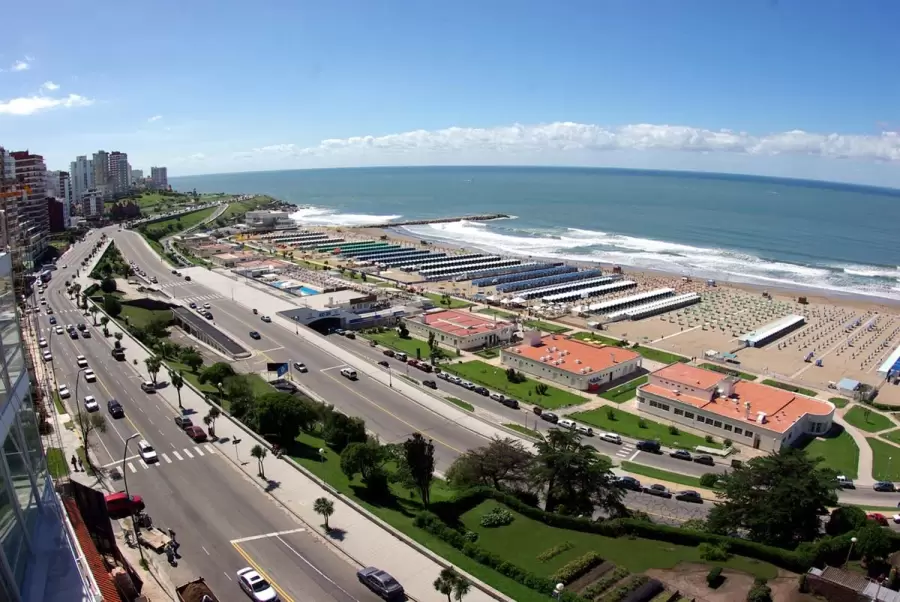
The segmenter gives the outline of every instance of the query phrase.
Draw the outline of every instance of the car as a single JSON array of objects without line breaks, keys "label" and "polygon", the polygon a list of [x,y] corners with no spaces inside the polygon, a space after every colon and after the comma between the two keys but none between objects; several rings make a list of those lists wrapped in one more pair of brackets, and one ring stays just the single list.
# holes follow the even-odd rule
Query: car
[{"label": "car", "polygon": [[248,597],[256,602],[279,602],[279,598],[277,593],[271,585],[255,570],[249,567],[237,571],[238,584]]},{"label": "car", "polygon": [[512,398],[507,398],[502,401],[502,404],[513,409],[518,409],[519,407],[519,402],[516,400]]},{"label": "car", "polygon": [[582,434],[591,438],[594,434],[593,428],[582,425],[576,424],[575,430],[581,434]]},{"label": "car", "polygon": [[393,357],[395,356],[395,352],[393,350],[389,349],[384,349],[382,354],[388,357]]},{"label": "car", "polygon": [[505,397],[504,395],[500,393],[495,392],[489,394],[489,397],[494,400],[500,402],[502,402]]},{"label": "car", "polygon": [[207,435],[203,428],[195,425],[185,428],[184,431],[194,442],[203,442],[207,440]]},{"label": "car", "polygon": [[189,282],[190,280],[191,282],[191,277],[186,275],[185,277],[184,275],[184,280]]},{"label": "car", "polygon": [[358,379],[358,375],[356,371],[350,368],[342,368],[339,373],[346,378],[354,381]]},{"label": "car", "polygon": [[[474,392],[484,396],[489,396],[490,392],[486,387],[481,386],[477,386],[473,391]],[[501,402],[503,401],[502,399]]]},{"label": "car", "polygon": [[573,420],[563,418],[557,421],[557,425],[564,428],[573,429],[575,428],[576,424]]},{"label": "car", "polygon": [[45,351],[42,356],[44,361],[48,362],[52,361],[52,355],[49,351]]},{"label": "car", "polygon": [[46,314],[49,315],[53,315],[54,312],[52,308],[48,306],[46,309]]},{"label": "car", "polygon": [[111,518],[123,518],[145,510],[145,504],[139,495],[128,496],[125,492],[117,492],[105,495],[105,500],[107,511]]},{"label": "car", "polygon": [[433,389],[437,390],[437,385],[435,381],[431,380],[423,380],[422,383],[423,386]]},{"label": "car", "polygon": [[84,323],[80,323],[76,326],[79,331],[83,331],[87,329],[87,327]]},{"label": "car", "polygon": [[305,364],[301,362],[294,362],[293,367],[293,368],[299,372],[303,373],[307,373],[309,371],[308,370]]},{"label": "car", "polygon": [[406,362],[408,357],[406,353],[404,352],[396,352],[393,357],[398,360],[402,362]]},{"label": "car", "polygon": [[639,480],[631,476],[625,476],[617,477],[613,482],[614,485],[621,488],[629,490],[638,492],[642,491],[642,486]]},{"label": "car", "polygon": [[78,333],[76,330],[70,330],[69,333],[70,338],[74,340],[79,338]]},{"label": "car", "polygon": [[873,512],[871,513],[867,513],[866,516],[867,520],[873,521],[880,526],[888,526],[888,521],[885,515],[877,512]]},{"label": "car", "polygon": [[158,279],[154,276],[153,276],[151,277],[150,278],[150,282],[155,284],[158,283]]},{"label": "car", "polygon": [[44,348],[48,346],[47,340],[43,337],[40,337],[38,341],[39,345],[39,347]]},{"label": "car", "polygon": [[644,487],[643,492],[653,496],[667,498],[667,499],[672,498],[672,493],[664,486],[660,484],[654,484],[648,487]]},{"label": "car", "polygon": [[693,458],[693,462],[709,466],[714,466],[715,464],[713,457],[709,455],[700,455]]},{"label": "car", "polygon": [[390,367],[390,363],[385,360],[380,360],[382,361],[377,362],[380,366],[388,368]]},{"label": "car", "polygon": [[687,461],[691,461],[692,457],[690,453],[686,450],[673,450],[669,455],[673,458]]},{"label": "car", "polygon": [[893,482],[883,481],[877,481],[873,486],[873,490],[877,492],[895,492],[896,490],[895,486]]},{"label": "car", "polygon": [[124,409],[120,403],[114,399],[110,399],[107,404],[108,411],[111,416],[115,418],[120,418],[124,417]]},{"label": "car", "polygon": [[205,303],[203,306],[204,309],[210,309],[211,307],[212,306],[208,303]]},{"label": "car", "polygon": [[542,419],[551,423],[555,423],[559,420],[558,416],[554,413],[550,412],[544,412],[540,415]]},{"label": "car", "polygon": [[466,381],[461,383],[461,387],[462,386],[467,389],[473,391],[478,388],[476,384]]},{"label": "car", "polygon": [[46,305],[46,299],[43,297],[41,297],[40,300],[40,304],[42,305]]},{"label": "car", "polygon": [[90,330],[86,330],[82,332],[82,337],[86,339],[87,338],[92,338],[92,336]]},{"label": "car", "polygon": [[189,305],[190,308],[193,309],[197,309],[197,306],[195,302],[190,302]]},{"label": "car", "polygon": [[55,329],[55,333],[58,335],[62,335],[64,332],[63,328],[61,326],[57,326]]},{"label": "car", "polygon": [[86,368],[88,365],[88,361],[85,356],[79,354],[76,358],[77,364],[79,367]]},{"label": "car", "polygon": [[356,337],[355,333],[351,332],[346,332],[345,337],[346,335],[346,338],[355,340],[356,338]]},{"label": "car", "polygon": [[357,577],[360,582],[380,597],[386,600],[401,600],[405,598],[405,594],[403,586],[392,576],[387,572],[375,567],[366,567],[357,571]]},{"label": "car", "polygon": [[143,391],[147,393],[156,393],[156,387],[154,383],[150,381],[144,381],[140,386]]},{"label": "car", "polygon": [[[335,328],[333,332],[338,335],[342,337],[345,333],[344,329],[339,328]],[[265,318],[267,317],[264,317],[263,320],[266,321]]]},{"label": "car", "polygon": [[71,394],[66,384],[60,384],[58,388],[58,393],[60,398],[64,399],[69,398]]},{"label": "car", "polygon": [[138,443],[138,450],[140,456],[145,463],[153,463],[158,462],[158,455],[154,448],[145,440],[140,440]]},{"label": "car", "polygon": [[94,396],[89,395],[84,398],[83,402],[85,409],[89,412],[99,411],[100,407]]},{"label": "car", "polygon": [[53,316],[52,315],[49,319],[49,324],[52,325],[56,325],[57,323],[57,319]]},{"label": "car", "polygon": [[855,485],[853,480],[844,475],[839,475],[836,477],[836,481],[839,487],[843,489],[855,489]]},{"label": "car", "polygon": [[261,339],[261,336],[259,332],[255,331],[250,331],[249,336],[254,339],[257,340]]},{"label": "car", "polygon": [[93,370],[91,369],[87,369],[84,373],[84,377],[87,382],[96,382],[97,378]]},{"label": "car", "polygon": [[194,426],[192,421],[189,417],[179,416],[175,416],[174,421],[176,425],[181,429],[184,430],[193,426]]},{"label": "car", "polygon": [[599,439],[603,441],[615,444],[622,444],[622,439],[618,434],[614,433],[604,432],[599,435]]},{"label": "car", "polygon": [[678,492],[675,496],[674,496],[676,500],[681,501],[693,503],[703,503],[703,499],[697,491],[689,490]]},{"label": "car", "polygon": [[178,271],[174,269],[172,271],[171,269],[171,274],[176,275],[178,275]]},{"label": "car", "polygon": [[211,312],[207,311],[204,313],[204,317],[209,320],[211,320],[213,319],[213,315]]}]

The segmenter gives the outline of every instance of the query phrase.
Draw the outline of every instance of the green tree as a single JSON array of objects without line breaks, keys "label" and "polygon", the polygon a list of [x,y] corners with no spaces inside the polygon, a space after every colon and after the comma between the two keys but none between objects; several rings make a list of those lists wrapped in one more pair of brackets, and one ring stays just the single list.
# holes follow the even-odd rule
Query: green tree
[{"label": "green tree", "polygon": [[263,395],[256,399],[256,417],[258,432],[266,436],[274,435],[282,446],[288,446],[294,441],[301,430],[309,430],[311,426],[315,424],[319,417],[319,410],[312,401],[296,397],[289,393],[275,391]]},{"label": "green tree", "polygon": [[471,585],[469,581],[459,573],[451,566],[442,569],[438,577],[433,583],[435,590],[442,594],[446,595],[448,602],[456,601],[460,602],[465,595],[470,591]]},{"label": "green tree", "polygon": [[826,533],[832,536],[842,535],[851,531],[855,531],[863,527],[867,522],[866,512],[857,506],[842,505],[833,510],[825,527]]},{"label": "green tree", "polygon": [[93,447],[93,442],[90,437],[92,433],[96,432],[105,433],[107,429],[107,423],[104,415],[99,413],[86,413],[79,412],[75,418],[76,425],[78,426],[81,437],[85,447],[85,457],[89,464],[91,463],[91,458],[87,451]]},{"label": "green tree", "polygon": [[455,488],[466,489],[475,486],[487,486],[502,490],[520,490],[529,488],[530,472],[534,457],[519,440],[495,437],[487,446],[469,450],[455,460],[448,470],[446,476],[448,482]]},{"label": "green tree", "polygon": [[349,444],[355,442],[365,442],[367,439],[364,420],[356,417],[351,417],[329,408],[325,415],[322,435],[329,447],[340,453]]},{"label": "green tree", "polygon": [[109,321],[109,317],[106,316],[102,316],[100,320],[101,327],[103,328],[104,337],[109,337],[108,325]]},{"label": "green tree", "polygon": [[116,292],[117,288],[116,280],[108,277],[101,281],[100,287],[103,292],[109,294]]},{"label": "green tree", "polygon": [[314,511],[324,517],[324,527],[326,531],[330,531],[329,520],[330,516],[332,516],[334,512],[334,504],[332,500],[324,497],[320,497],[315,500],[314,505]]},{"label": "green tree", "polygon": [[229,407],[232,414],[252,428],[258,428],[258,424],[256,414],[256,406],[252,387],[246,377],[242,375],[235,375],[224,379],[222,390],[222,397],[229,402]]},{"label": "green tree", "polygon": [[204,361],[202,355],[192,347],[188,347],[181,350],[180,357],[181,362],[188,366],[188,367],[192,373],[196,374],[201,366],[202,366]]},{"label": "green tree", "polygon": [[120,342],[123,338],[123,333],[119,331],[118,331],[114,333],[114,337],[117,342]]},{"label": "green tree", "polygon": [[160,359],[156,356],[152,356],[145,359],[145,364],[150,375],[152,381],[155,385],[157,381],[157,377],[158,373],[161,368],[162,364]]},{"label": "green tree", "polygon": [[208,382],[214,385],[218,385],[218,383],[223,383],[226,379],[235,375],[235,371],[230,364],[223,362],[216,362],[205,369],[198,375],[198,383],[203,384]]},{"label": "green tree", "polygon": [[118,298],[112,295],[106,295],[104,298],[104,311],[113,318],[118,318],[122,311],[122,305]]},{"label": "green tree", "polygon": [[97,314],[99,310],[96,305],[91,305],[89,309],[89,313],[91,314],[92,320],[94,326],[97,326],[97,321],[96,314]]},{"label": "green tree", "polygon": [[890,553],[892,548],[890,532],[873,521],[867,521],[865,525],[857,531],[857,542],[854,547],[855,552],[864,560],[869,563],[875,560],[884,558]]},{"label": "green tree", "polygon": [[837,504],[836,485],[836,471],[820,466],[821,458],[810,458],[804,451],[786,446],[776,453],[752,459],[722,476],[722,487],[716,492],[721,501],[710,510],[708,522],[710,530],[716,533],[731,533],[740,529],[746,531],[750,539],[765,544],[791,548],[802,542],[815,540],[819,535],[820,516]]},{"label": "green tree", "polygon": [[421,433],[413,433],[411,437],[404,442],[399,455],[401,460],[398,475],[406,486],[417,491],[424,506],[428,507],[430,503],[430,489],[434,476],[435,462],[433,441],[425,439]]},{"label": "green tree", "polygon": [[214,429],[215,421],[222,415],[218,407],[211,406],[206,416],[210,418],[211,425]]},{"label": "green tree", "polygon": [[260,477],[265,478],[264,468],[263,461],[267,455],[267,449],[261,445],[257,444],[251,449],[251,456],[257,460],[258,464],[258,473]]},{"label": "green tree", "polygon": [[406,323],[401,323],[397,329],[399,338],[404,339],[409,339],[410,337],[409,331],[405,324]]},{"label": "green tree", "polygon": [[181,395],[181,390],[185,383],[182,373],[170,370],[169,369],[169,374],[170,382],[177,392],[178,400],[178,405],[180,409],[183,409]]},{"label": "green tree", "polygon": [[340,455],[340,465],[342,471],[351,481],[358,473],[369,491],[373,494],[382,495],[388,492],[388,482],[385,464],[391,459],[391,455],[386,447],[381,445],[376,441],[370,440],[364,443],[354,442],[346,446]]}]

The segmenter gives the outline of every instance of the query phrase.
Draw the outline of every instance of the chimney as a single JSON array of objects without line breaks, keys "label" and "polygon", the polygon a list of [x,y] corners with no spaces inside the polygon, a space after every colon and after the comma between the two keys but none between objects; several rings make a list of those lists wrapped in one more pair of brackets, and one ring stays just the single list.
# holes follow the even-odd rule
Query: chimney
[{"label": "chimney", "polygon": [[612,364],[616,364],[615,354],[612,351],[610,354],[611,362]]},{"label": "chimney", "polygon": [[751,405],[750,401],[746,401],[744,405],[745,405],[745,418],[748,419],[750,418]]}]

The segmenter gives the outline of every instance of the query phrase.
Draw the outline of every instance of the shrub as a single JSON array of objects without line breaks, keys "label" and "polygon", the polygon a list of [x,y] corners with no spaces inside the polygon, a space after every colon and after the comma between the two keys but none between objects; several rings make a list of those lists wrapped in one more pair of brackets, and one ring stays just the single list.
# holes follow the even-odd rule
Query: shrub
[{"label": "shrub", "polygon": [[590,600],[594,599],[609,588],[629,575],[629,571],[622,567],[617,567],[608,575],[597,581],[589,586],[581,592],[582,597]]},{"label": "shrub", "polygon": [[680,432],[678,428],[674,425],[669,425],[668,430],[669,433],[676,436],[680,434]]},{"label": "shrub", "polygon": [[714,437],[713,439],[712,435],[706,435],[705,437],[705,441],[708,443],[712,444],[714,441]]},{"label": "shrub", "polygon": [[546,550],[537,556],[537,560],[540,562],[546,562],[564,552],[574,547],[574,544],[568,541],[564,542]]},{"label": "shrub", "polygon": [[723,443],[726,449],[733,446],[733,441],[730,439],[727,438],[723,440]]},{"label": "shrub", "polygon": [[509,525],[513,522],[514,518],[511,512],[501,507],[496,507],[481,517],[480,522],[481,526],[491,528]]},{"label": "shrub", "polygon": [[712,589],[716,589],[724,582],[724,578],[722,576],[722,568],[717,566],[711,569],[708,573],[706,579],[708,586]]},{"label": "shrub", "polygon": [[477,541],[479,536],[478,533],[474,532],[470,530],[467,530],[464,534],[464,538],[469,542],[473,543]]},{"label": "shrub", "polygon": [[717,562],[725,561],[729,559],[730,555],[726,544],[701,543],[698,548],[701,558],[708,561]]},{"label": "shrub", "polygon": [[551,577],[552,581],[568,584],[574,581],[602,563],[603,559],[596,551],[591,551],[578,558],[566,564],[555,572]]},{"label": "shrub", "polygon": [[643,418],[639,418],[638,423],[638,427],[642,429],[646,429],[647,427],[647,423],[645,419]]},{"label": "shrub", "polygon": [[625,583],[603,598],[603,602],[620,602],[626,598],[631,593],[649,581],[649,577],[645,575],[636,575],[630,579]]},{"label": "shrub", "polygon": [[772,593],[770,588],[763,579],[763,581],[758,580],[749,591],[747,597],[747,602],[772,602]]},{"label": "shrub", "polygon": [[700,484],[704,487],[711,488],[715,486],[719,479],[721,475],[714,473],[704,473],[700,478]]},{"label": "shrub", "polygon": [[606,415],[609,420],[615,421],[616,419],[616,413],[614,409],[610,407],[609,406],[606,410]]}]

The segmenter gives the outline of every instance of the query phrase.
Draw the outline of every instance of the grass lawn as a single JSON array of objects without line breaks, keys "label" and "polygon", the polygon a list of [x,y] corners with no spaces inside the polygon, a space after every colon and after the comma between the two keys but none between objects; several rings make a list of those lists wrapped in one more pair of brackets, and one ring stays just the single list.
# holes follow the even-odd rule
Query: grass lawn
[{"label": "grass lawn", "polygon": [[621,469],[628,472],[656,479],[684,485],[688,487],[706,489],[710,489],[700,484],[700,478],[687,475],[654,468],[628,461],[622,461],[620,465]]},{"label": "grass lawn", "polygon": [[872,477],[878,480],[900,481],[900,447],[891,444],[873,437],[868,437],[867,441],[873,453],[873,472]]},{"label": "grass lawn", "polygon": [[842,408],[846,406],[849,402],[846,398],[838,397],[832,397],[827,400],[838,408]]},{"label": "grass lawn", "polygon": [[837,471],[841,474],[853,479],[858,478],[859,450],[851,435],[841,428],[839,433],[835,436],[815,438],[809,441],[804,448],[810,457],[822,456],[826,466]]},{"label": "grass lawn", "polygon": [[671,364],[679,362],[685,363],[689,363],[689,358],[675,354],[638,345],[632,349],[641,355],[641,356],[653,361],[655,361],[666,364]]},{"label": "grass lawn", "polygon": [[126,317],[128,318],[128,323],[135,326],[144,327],[155,321],[164,321],[167,323],[173,319],[173,312],[170,310],[151,310],[129,305],[123,303],[121,313],[118,319],[124,322]]},{"label": "grass lawn", "polygon": [[245,201],[229,203],[228,207],[219,218],[227,220],[233,217],[242,215],[248,211],[251,211],[269,203],[271,200],[264,196],[257,196]]},{"label": "grass lawn", "polygon": [[139,230],[145,233],[159,232],[163,235],[170,234],[175,234],[192,227],[202,222],[212,216],[219,208],[215,206],[152,223],[142,226]]},{"label": "grass lawn", "polygon": [[[680,563],[711,564],[701,559],[699,548],[679,545],[644,539],[623,537],[615,538],[552,527],[511,511],[515,519],[510,525],[498,528],[485,528],[480,525],[480,518],[492,509],[504,506],[493,500],[487,500],[461,516],[460,520],[466,528],[478,534],[478,545],[501,556],[513,564],[542,576],[547,577],[566,564],[590,551],[596,551],[604,558],[635,573],[642,572],[652,568],[672,568]],[[727,561],[714,564],[749,573],[755,576],[770,579],[776,576],[777,570],[773,565],[739,556],[733,556]],[[545,562],[540,562],[537,557],[546,550],[566,541],[572,542],[573,547]]]},{"label": "grass lawn", "polygon": [[[669,426],[644,418],[642,424],[640,416],[615,408],[601,408],[593,410],[572,414],[570,418],[599,428],[605,431],[617,432],[621,435],[644,440],[657,440],[662,444],[670,447],[690,449],[700,446],[723,448],[721,442],[709,443],[701,436],[679,430],[677,434],[672,434],[669,430]],[[611,420],[606,413],[609,409],[613,410],[615,418]]]},{"label": "grass lawn", "polygon": [[621,403],[633,399],[636,395],[636,388],[648,382],[649,377],[645,375],[633,380],[613,388],[600,394],[602,398],[612,401],[616,403]]},{"label": "grass lawn", "polygon": [[497,317],[503,319],[509,319],[509,320],[517,318],[517,314],[505,311],[490,307],[487,307],[476,310],[476,313],[484,314]]},{"label": "grass lawn", "polygon": [[494,359],[500,356],[500,351],[497,349],[492,348],[488,349],[484,349],[479,351],[474,352],[474,354],[485,359]]},{"label": "grass lawn", "polygon": [[504,423],[503,426],[507,428],[523,434],[523,435],[537,439],[541,439],[542,435],[537,431],[523,426],[515,423]]},{"label": "grass lawn", "polygon": [[539,320],[527,320],[523,322],[524,326],[536,329],[553,334],[562,334],[570,332],[572,328],[567,327]]},{"label": "grass lawn", "polygon": [[426,292],[424,296],[432,300],[436,306],[448,309],[457,309],[466,308],[472,306],[473,304],[469,302],[455,298],[451,296],[449,298],[449,305],[445,304],[442,294]]},{"label": "grass lawn", "polygon": [[614,346],[618,346],[621,341],[620,340],[590,332],[577,332],[571,336],[577,340],[584,342],[591,343]]},{"label": "grass lawn", "polygon": [[89,463],[84,446],[79,446],[76,451],[77,455],[81,462],[84,467],[85,471],[92,476],[96,474],[96,473]]},{"label": "grass lawn", "polygon": [[900,428],[880,435],[879,436],[887,440],[895,443],[900,444]]},{"label": "grass lawn", "polygon": [[868,432],[876,432],[885,430],[897,426],[891,419],[884,415],[862,406],[855,406],[848,411],[844,416],[844,420],[851,425],[861,430]]},{"label": "grass lawn", "polygon": [[379,333],[367,333],[361,336],[375,341],[381,346],[395,350],[405,352],[411,359],[416,358],[426,359],[430,358],[430,349],[426,341],[412,337],[407,339],[402,339],[396,331],[392,329],[385,332]]},{"label": "grass lawn", "polygon": [[811,397],[815,397],[817,394],[815,391],[792,385],[771,379],[766,379],[761,382],[767,385],[797,393]]},{"label": "grass lawn", "polygon": [[66,414],[68,413],[57,391],[53,391],[52,395],[54,404],[58,414]]},{"label": "grass lawn", "polygon": [[67,476],[69,474],[68,463],[63,451],[60,448],[50,447],[46,451],[48,469],[52,477],[55,479]]},{"label": "grass lawn", "polygon": [[469,403],[454,397],[447,397],[446,400],[450,402],[467,411],[472,412],[474,411],[474,406]]},{"label": "grass lawn", "polygon": [[537,395],[534,391],[535,381],[528,379],[521,383],[511,383],[507,378],[506,370],[476,360],[468,362],[447,365],[442,368],[446,371],[451,372],[474,383],[480,384],[494,391],[498,391],[525,402],[534,404],[547,409],[553,409],[567,406],[578,405],[587,401],[584,397],[550,386],[546,395]]},{"label": "grass lawn", "polygon": [[731,369],[717,364],[703,363],[698,367],[728,375],[737,376],[744,380],[751,381],[756,380],[756,376],[751,374]]}]

